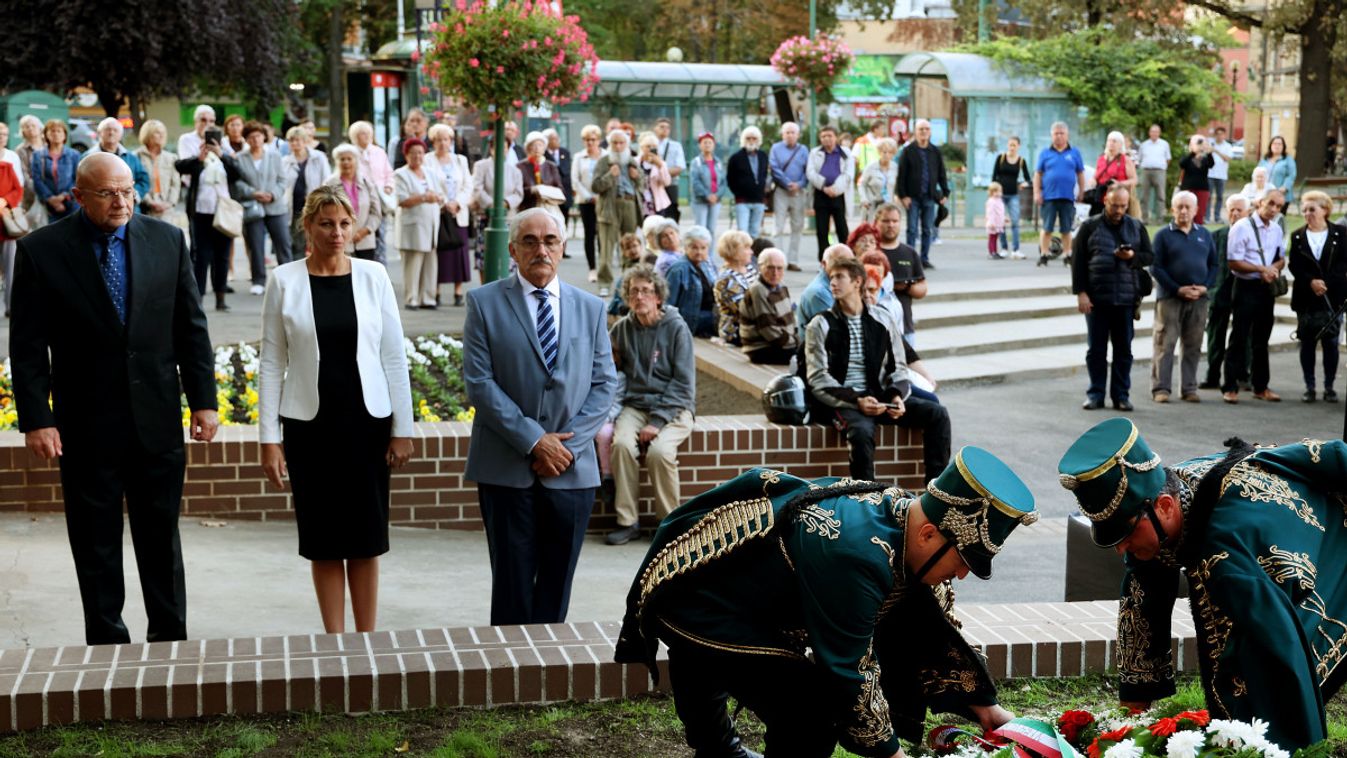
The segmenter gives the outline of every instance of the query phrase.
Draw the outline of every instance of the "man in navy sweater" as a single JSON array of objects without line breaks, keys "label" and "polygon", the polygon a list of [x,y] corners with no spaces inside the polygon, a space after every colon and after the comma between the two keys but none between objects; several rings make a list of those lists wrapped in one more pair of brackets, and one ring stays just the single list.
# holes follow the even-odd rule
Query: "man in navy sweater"
[{"label": "man in navy sweater", "polygon": [[1155,257],[1152,271],[1156,281],[1156,303],[1153,334],[1154,350],[1152,365],[1152,397],[1156,403],[1169,403],[1176,343],[1182,342],[1181,397],[1185,402],[1201,402],[1198,393],[1198,370],[1208,310],[1208,289],[1214,287],[1218,271],[1216,249],[1212,236],[1204,227],[1195,225],[1198,203],[1195,193],[1184,190],[1175,194],[1171,208],[1174,221],[1155,234],[1152,245]]}]

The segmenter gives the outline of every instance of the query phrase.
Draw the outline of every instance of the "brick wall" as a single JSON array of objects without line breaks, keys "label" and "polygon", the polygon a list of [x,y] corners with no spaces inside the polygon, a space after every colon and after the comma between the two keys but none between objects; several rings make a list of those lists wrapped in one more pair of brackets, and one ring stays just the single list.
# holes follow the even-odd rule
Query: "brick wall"
[{"label": "brick wall", "polygon": [[[749,468],[763,466],[783,469],[803,478],[848,475],[848,452],[844,437],[829,426],[796,427],[772,425],[758,416],[710,416],[700,418],[679,456],[683,499],[693,497]],[[468,423],[417,423],[417,448],[413,461],[393,475],[390,520],[395,525],[476,530],[481,528],[475,485],[463,477],[471,429]],[[183,510],[184,516],[258,520],[293,519],[289,494],[266,483],[259,464],[256,426],[224,426],[213,443],[189,443]],[[29,455],[18,432],[0,432],[0,512],[62,510],[61,490],[58,467]],[[876,454],[876,476],[915,490],[922,485],[922,450],[920,432],[885,426],[879,429]],[[590,524],[595,531],[615,527],[615,514],[599,505]],[[641,514],[653,525],[652,491],[646,482],[642,488]]]}]

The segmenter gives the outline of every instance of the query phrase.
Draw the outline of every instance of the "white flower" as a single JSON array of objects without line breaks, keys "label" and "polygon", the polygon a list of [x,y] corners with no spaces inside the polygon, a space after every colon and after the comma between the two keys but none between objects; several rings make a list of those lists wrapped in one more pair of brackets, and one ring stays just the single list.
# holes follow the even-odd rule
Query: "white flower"
[{"label": "white flower", "polygon": [[1216,747],[1241,748],[1261,738],[1249,724],[1231,720],[1213,719],[1207,728],[1207,732],[1212,735],[1212,745]]},{"label": "white flower", "polygon": [[1268,723],[1256,717],[1250,722],[1249,727],[1254,735],[1260,738],[1264,738],[1268,728]]},{"label": "white flower", "polygon": [[1196,758],[1205,741],[1205,736],[1201,731],[1191,730],[1183,730],[1175,733],[1169,737],[1166,746],[1166,758]]},{"label": "white flower", "polygon": [[1290,758],[1291,754],[1287,751],[1274,744],[1266,741],[1261,747],[1263,754],[1267,758]]},{"label": "white flower", "polygon": [[1125,739],[1109,748],[1103,753],[1103,758],[1141,758],[1144,754],[1143,748],[1137,746],[1134,739]]}]

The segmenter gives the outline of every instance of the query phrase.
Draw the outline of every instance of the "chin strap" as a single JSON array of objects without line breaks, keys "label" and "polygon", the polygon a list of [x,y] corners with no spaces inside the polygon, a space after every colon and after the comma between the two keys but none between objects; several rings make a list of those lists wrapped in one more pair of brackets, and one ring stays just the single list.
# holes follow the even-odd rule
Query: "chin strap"
[{"label": "chin strap", "polygon": [[917,582],[921,582],[924,577],[945,555],[950,549],[954,547],[954,542],[947,540],[922,566],[915,574],[914,578]]},{"label": "chin strap", "polygon": [[1164,549],[1170,541],[1170,537],[1162,525],[1157,513],[1155,512],[1153,501],[1146,501],[1143,507],[1146,514],[1152,525],[1157,536],[1159,548]]}]

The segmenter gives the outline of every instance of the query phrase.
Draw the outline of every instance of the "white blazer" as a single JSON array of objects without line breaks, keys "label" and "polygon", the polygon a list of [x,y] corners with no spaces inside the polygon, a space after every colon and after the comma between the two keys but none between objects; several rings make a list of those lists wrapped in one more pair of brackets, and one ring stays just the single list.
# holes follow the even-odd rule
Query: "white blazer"
[{"label": "white blazer", "polygon": [[[301,259],[276,267],[267,283],[262,310],[263,338],[260,358],[259,395],[260,443],[281,443],[280,416],[305,421],[314,419],[319,409],[318,378],[320,360],[306,260]],[[352,280],[358,327],[357,362],[366,409],[374,418],[393,416],[392,437],[415,436],[409,374],[397,299],[384,265],[376,262],[352,258]]]}]

